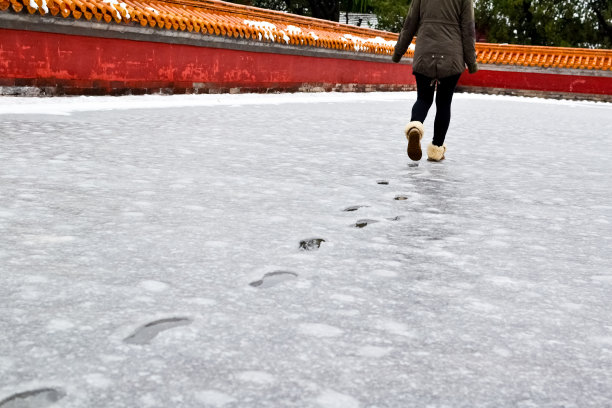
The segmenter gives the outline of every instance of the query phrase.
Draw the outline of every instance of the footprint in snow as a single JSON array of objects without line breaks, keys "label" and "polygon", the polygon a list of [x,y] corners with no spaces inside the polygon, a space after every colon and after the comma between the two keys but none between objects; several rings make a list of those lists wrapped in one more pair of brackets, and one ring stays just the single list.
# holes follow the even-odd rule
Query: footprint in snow
[{"label": "footprint in snow", "polygon": [[187,325],[191,323],[191,319],[179,317],[175,318],[170,318],[153,321],[139,328],[132,334],[124,339],[124,342],[130,344],[136,344],[140,345],[147,344],[161,332],[175,327]]},{"label": "footprint in snow", "polygon": [[49,407],[61,399],[66,395],[65,391],[51,388],[41,388],[28,391],[17,393],[10,396],[0,402],[0,408],[44,408]]},{"label": "footprint in snow", "polygon": [[307,251],[316,249],[320,248],[322,242],[326,242],[325,239],[318,238],[314,238],[312,239],[304,240],[300,241],[300,243],[299,248]]},{"label": "footprint in snow", "polygon": [[267,273],[259,280],[250,283],[249,285],[254,287],[261,288],[267,288],[278,284],[284,281],[295,278],[298,276],[296,273],[287,271],[276,271]]},{"label": "footprint in snow", "polygon": [[357,221],[354,226],[358,228],[363,228],[368,225],[375,223],[379,222],[378,221],[369,219],[364,219]]},{"label": "footprint in snow", "polygon": [[359,210],[357,209],[368,207],[364,205],[357,205],[355,206],[351,206],[344,209],[343,211],[347,212],[351,212]]}]

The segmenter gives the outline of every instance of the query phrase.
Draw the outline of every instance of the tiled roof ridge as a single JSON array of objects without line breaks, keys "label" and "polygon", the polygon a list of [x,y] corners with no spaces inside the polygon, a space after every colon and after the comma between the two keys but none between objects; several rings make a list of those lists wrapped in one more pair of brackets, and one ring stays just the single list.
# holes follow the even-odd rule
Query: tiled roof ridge
[{"label": "tiled roof ridge", "polygon": [[604,49],[587,49],[563,47],[535,46],[482,43],[476,44],[478,62],[488,64],[514,65],[527,66],[537,66],[547,68],[588,69],[607,70],[612,70],[612,50]]},{"label": "tiled roof ridge", "polygon": [[[90,20],[121,24],[138,24],[160,29],[179,30],[214,35],[310,47],[327,48],[361,53],[391,55],[398,34],[307,17],[214,0],[0,0],[0,12],[7,11],[49,14],[59,17]],[[477,56],[480,63],[491,64],[612,71],[612,50],[597,50],[573,48],[524,46],[517,45],[477,43]],[[414,51],[410,48],[405,56],[411,57]]]},{"label": "tiled roof ridge", "polygon": [[274,10],[269,10],[255,7],[216,0],[164,0],[165,2],[180,5],[188,5],[214,11],[219,11],[230,12],[234,14],[240,14],[247,19],[260,18],[263,20],[285,24],[299,24],[308,28],[329,29],[346,33],[360,35],[368,34],[396,40],[398,35],[395,33],[364,27],[359,27],[342,23],[305,16],[296,15]]}]

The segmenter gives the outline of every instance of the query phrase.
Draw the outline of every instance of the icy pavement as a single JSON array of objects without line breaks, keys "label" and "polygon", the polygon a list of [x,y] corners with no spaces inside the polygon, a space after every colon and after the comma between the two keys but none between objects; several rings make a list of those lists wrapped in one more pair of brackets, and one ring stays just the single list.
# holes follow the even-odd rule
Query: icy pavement
[{"label": "icy pavement", "polygon": [[[0,98],[0,407],[229,407],[612,407],[612,105],[470,95],[456,95],[446,161],[409,166],[403,134],[415,93],[394,94],[262,95],[37,99]],[[425,126],[432,129],[433,110]]]}]

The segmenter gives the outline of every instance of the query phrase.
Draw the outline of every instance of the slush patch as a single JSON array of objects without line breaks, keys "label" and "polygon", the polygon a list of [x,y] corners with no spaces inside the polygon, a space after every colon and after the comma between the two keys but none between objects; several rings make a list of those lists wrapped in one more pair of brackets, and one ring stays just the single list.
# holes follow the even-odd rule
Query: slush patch
[{"label": "slush patch", "polygon": [[355,227],[359,228],[363,228],[368,225],[371,224],[378,222],[379,221],[367,219],[362,219],[364,220],[360,220],[355,223]]},{"label": "slush patch", "polygon": [[283,271],[277,271],[273,272],[267,273],[261,279],[250,283],[249,285],[254,287],[263,288],[267,288],[278,284],[289,279],[295,278],[299,275],[293,272]]},{"label": "slush patch", "polygon": [[147,344],[161,332],[175,327],[187,325],[191,323],[191,320],[187,318],[169,318],[167,319],[163,319],[151,322],[139,328],[131,335],[125,338],[124,341],[129,344]]},{"label": "slush patch", "polygon": [[42,389],[37,389],[14,394],[5,399],[0,402],[0,408],[45,408],[50,406],[64,397],[65,395],[64,391],[50,388],[40,388]]},{"label": "slush patch", "polygon": [[314,239],[304,240],[300,241],[300,245],[299,248],[307,251],[316,249],[320,248],[322,242],[327,242],[323,239],[317,238],[312,238]]}]

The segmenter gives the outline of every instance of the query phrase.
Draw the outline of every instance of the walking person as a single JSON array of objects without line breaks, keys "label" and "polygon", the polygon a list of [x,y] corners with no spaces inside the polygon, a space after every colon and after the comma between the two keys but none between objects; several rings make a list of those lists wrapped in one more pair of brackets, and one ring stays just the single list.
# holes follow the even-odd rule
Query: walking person
[{"label": "walking person", "polygon": [[410,159],[417,161],[421,159],[422,153],[420,142],[424,134],[423,123],[434,100],[434,92],[437,88],[435,99],[437,109],[434,125],[433,139],[427,149],[428,161],[439,161],[445,158],[446,146],[444,142],[450,121],[452,98],[458,81],[466,66],[471,74],[479,70],[476,62],[473,0],[413,0],[394,51],[393,62],[399,62],[411,43],[413,38],[417,34],[416,45],[413,62],[413,71],[417,85],[417,100],[412,109],[411,122],[406,126],[405,131],[408,142],[407,152]]}]

